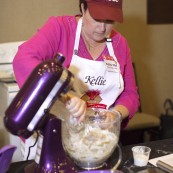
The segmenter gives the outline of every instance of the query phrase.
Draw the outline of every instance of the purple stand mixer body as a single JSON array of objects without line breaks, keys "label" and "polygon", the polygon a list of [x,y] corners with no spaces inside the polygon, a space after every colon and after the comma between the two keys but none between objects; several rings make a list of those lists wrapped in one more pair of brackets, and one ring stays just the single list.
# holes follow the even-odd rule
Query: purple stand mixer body
[{"label": "purple stand mixer body", "polygon": [[73,173],[78,172],[78,170],[72,162],[70,162],[64,152],[61,140],[61,121],[58,119],[53,115],[48,113],[47,115],[46,124],[42,131],[41,132],[44,137],[44,139],[41,154],[39,165],[38,165],[35,163],[33,163],[25,168],[25,173],[58,173],[62,172],[67,173]]},{"label": "purple stand mixer body", "polygon": [[[35,68],[18,93],[5,112],[4,123],[8,131],[15,135],[22,137],[26,139],[32,135],[35,131],[39,130],[43,134],[44,138],[42,149],[41,157],[39,165],[33,164],[27,168],[33,170],[27,173],[35,173],[35,171],[39,173],[47,172],[52,173],[57,172],[55,167],[59,167],[59,162],[65,162],[65,153],[64,153],[61,141],[61,121],[54,116],[49,114],[49,110],[58,97],[66,93],[72,88],[72,84],[74,78],[72,73],[62,67],[62,63],[63,63],[65,59],[60,53],[53,59],[45,61],[40,64]],[[47,171],[43,170],[46,169]]]},{"label": "purple stand mixer body", "polygon": [[62,64],[65,59],[62,55],[58,55],[52,60],[48,60],[43,62],[36,67],[26,81],[14,99],[5,112],[4,122],[5,126],[12,134],[23,137],[23,138],[27,138],[31,136],[35,130],[39,130],[43,127],[45,122],[44,119],[46,110],[50,109],[51,107],[58,97],[67,92],[71,89],[73,81],[73,77],[72,73],[62,67]]},{"label": "purple stand mixer body", "polygon": [[[62,63],[63,63],[65,59],[60,53],[52,60],[48,60],[43,62],[36,67],[31,74],[27,80],[5,112],[4,123],[8,131],[15,135],[22,137],[26,139],[32,135],[34,131],[38,131],[42,134],[44,138],[43,143],[39,165],[34,162],[29,165],[25,167],[25,173],[58,173],[62,172],[67,173],[74,173],[84,171],[76,166],[66,155],[63,148],[61,138],[61,121],[53,115],[49,113],[49,110],[58,97],[66,93],[72,88],[72,84],[74,78],[72,73],[62,67]],[[111,171],[98,171],[97,173],[107,173]],[[92,171],[90,172],[96,173]]]}]

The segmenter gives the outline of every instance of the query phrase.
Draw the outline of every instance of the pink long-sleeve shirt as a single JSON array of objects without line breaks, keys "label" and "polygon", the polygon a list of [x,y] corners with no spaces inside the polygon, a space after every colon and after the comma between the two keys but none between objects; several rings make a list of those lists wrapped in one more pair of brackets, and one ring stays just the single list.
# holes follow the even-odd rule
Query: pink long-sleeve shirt
[{"label": "pink long-sleeve shirt", "polygon": [[[68,68],[70,64],[73,52],[77,23],[75,16],[61,16],[57,17],[50,17],[43,27],[37,31],[33,37],[21,45],[13,61],[13,66],[17,82],[20,88],[23,84],[36,65],[45,60],[53,58],[58,52],[62,53],[66,58],[65,63],[64,61],[64,66]],[[132,118],[134,114],[137,110],[139,105],[139,98],[136,85],[131,59],[130,50],[127,42],[125,38],[121,34],[114,30],[113,30],[111,34],[114,51],[118,61],[120,65],[121,73],[123,77],[124,81],[124,90],[115,102],[115,104],[119,104],[123,105],[128,109],[130,113],[128,118],[125,124],[127,124],[128,120]],[[86,47],[83,39],[81,35],[79,47],[78,55],[85,58],[93,60]],[[106,46],[103,52],[104,55],[109,54]],[[103,61],[102,53],[97,59],[97,61]]]}]

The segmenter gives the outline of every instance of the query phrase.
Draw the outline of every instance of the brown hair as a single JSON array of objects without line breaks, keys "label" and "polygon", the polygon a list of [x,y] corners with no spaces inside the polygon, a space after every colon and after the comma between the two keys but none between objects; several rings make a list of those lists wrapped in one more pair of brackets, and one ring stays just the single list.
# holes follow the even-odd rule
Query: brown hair
[{"label": "brown hair", "polygon": [[81,6],[81,4],[84,4],[84,10],[86,10],[88,8],[87,3],[85,0],[79,0],[79,8],[81,13],[82,13]]}]

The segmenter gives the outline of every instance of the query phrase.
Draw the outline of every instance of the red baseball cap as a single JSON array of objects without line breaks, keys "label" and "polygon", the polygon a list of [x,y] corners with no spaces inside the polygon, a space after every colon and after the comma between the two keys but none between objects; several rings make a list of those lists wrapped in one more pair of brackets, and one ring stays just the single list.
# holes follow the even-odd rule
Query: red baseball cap
[{"label": "red baseball cap", "polygon": [[117,21],[121,23],[123,22],[123,17],[122,4],[122,0],[86,0],[90,14],[94,19],[101,20],[108,20]]}]

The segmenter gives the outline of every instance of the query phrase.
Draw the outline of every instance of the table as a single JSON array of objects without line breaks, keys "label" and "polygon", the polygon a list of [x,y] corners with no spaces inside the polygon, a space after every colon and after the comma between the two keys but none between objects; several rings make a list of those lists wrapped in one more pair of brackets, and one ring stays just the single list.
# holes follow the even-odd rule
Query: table
[{"label": "table", "polygon": [[[144,167],[138,167],[133,164],[133,158],[131,149],[133,146],[140,145],[144,145],[150,147],[151,149],[150,159],[173,153],[173,138],[168,139],[160,140],[155,141],[142,143],[133,145],[122,146],[122,161],[120,166],[119,169],[125,173],[138,173],[136,172],[145,173],[156,173],[156,171],[150,171],[148,170],[154,168],[154,166],[150,164]],[[22,161],[24,162],[20,162],[12,163],[7,173],[24,173],[23,168],[27,165],[31,163],[33,161]],[[116,161],[117,152],[116,150],[110,158],[109,158],[108,162],[113,165],[114,163],[115,165]],[[158,169],[157,173],[160,173],[165,171],[159,171]]]},{"label": "table", "polygon": [[[132,172],[136,173],[137,171],[146,170],[149,168],[154,168],[154,166],[150,164],[149,164],[145,167],[138,167],[133,165],[133,158],[131,150],[132,147],[138,145],[143,145],[147,146],[151,148],[150,159],[158,157],[169,154],[173,153],[173,138],[168,139],[160,140],[149,142],[138,144],[126,146],[122,147],[123,154],[123,158],[122,162],[121,169],[124,173],[132,173]],[[145,172],[147,173],[147,171],[143,171]]]}]

